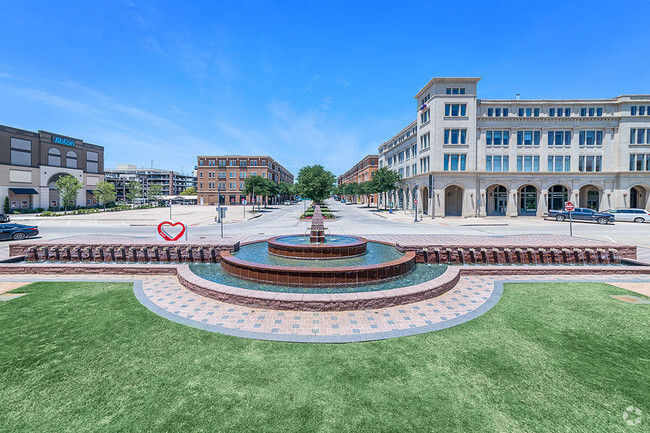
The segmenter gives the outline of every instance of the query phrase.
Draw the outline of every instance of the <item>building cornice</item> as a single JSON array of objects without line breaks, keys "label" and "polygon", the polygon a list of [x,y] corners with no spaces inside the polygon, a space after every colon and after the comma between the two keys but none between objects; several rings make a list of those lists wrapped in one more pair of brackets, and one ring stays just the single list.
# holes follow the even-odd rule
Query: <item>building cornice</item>
[{"label": "building cornice", "polygon": [[421,95],[431,88],[433,84],[440,83],[461,83],[474,84],[478,83],[481,79],[481,77],[433,77],[413,98],[419,99]]}]

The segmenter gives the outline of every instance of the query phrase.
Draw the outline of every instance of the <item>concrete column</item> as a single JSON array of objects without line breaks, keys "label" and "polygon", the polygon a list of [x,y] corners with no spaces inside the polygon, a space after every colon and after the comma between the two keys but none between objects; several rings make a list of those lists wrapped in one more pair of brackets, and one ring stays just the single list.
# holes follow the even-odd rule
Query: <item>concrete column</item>
[{"label": "concrete column", "polygon": [[507,209],[506,216],[514,217],[518,216],[517,193],[518,192],[516,188],[512,189],[510,189],[508,193],[507,205]]},{"label": "concrete column", "polygon": [[542,186],[538,194],[537,209],[536,216],[542,216],[548,212],[548,188]]},{"label": "concrete column", "polygon": [[442,189],[436,193],[435,202],[435,216],[438,217],[445,217],[445,191],[446,190]]},{"label": "concrete column", "polygon": [[484,189],[480,188],[478,192],[477,190],[478,197],[480,201],[478,217],[486,217],[487,215],[487,206],[488,194],[486,189]]}]

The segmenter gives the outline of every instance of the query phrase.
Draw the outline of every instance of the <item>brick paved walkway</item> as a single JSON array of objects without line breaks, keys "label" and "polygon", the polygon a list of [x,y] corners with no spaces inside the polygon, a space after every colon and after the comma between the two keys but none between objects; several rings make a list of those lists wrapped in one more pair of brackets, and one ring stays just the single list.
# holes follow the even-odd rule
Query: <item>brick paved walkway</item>
[{"label": "brick paved walkway", "polygon": [[[202,297],[185,289],[173,276],[150,276],[88,275],[66,276],[64,280],[77,281],[118,281],[133,282],[135,295],[141,303],[150,310],[173,321],[209,331],[248,338],[277,341],[338,343],[367,341],[405,336],[435,331],[458,325],[475,318],[486,312],[499,301],[504,282],[555,282],[582,281],[650,284],[650,275],[585,275],[577,277],[572,275],[495,277],[491,276],[462,277],[457,286],[441,296],[412,304],[375,310],[324,312],[309,312],[256,309],[225,303]],[[24,275],[15,277],[0,276],[0,281],[63,281],[42,275]]]}]

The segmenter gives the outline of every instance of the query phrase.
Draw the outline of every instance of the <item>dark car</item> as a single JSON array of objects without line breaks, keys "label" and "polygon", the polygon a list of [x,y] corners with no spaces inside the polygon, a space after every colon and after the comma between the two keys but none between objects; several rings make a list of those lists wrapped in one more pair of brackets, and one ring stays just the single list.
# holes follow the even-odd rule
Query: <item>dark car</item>
[{"label": "dark car", "polygon": [[[586,208],[575,208],[571,213],[571,219],[577,221],[590,221],[602,224],[614,223],[615,217],[611,214],[599,212]],[[551,210],[548,214],[550,218],[554,218],[558,221],[562,221],[569,220],[569,212],[564,210]]]},{"label": "dark car", "polygon": [[0,239],[5,240],[7,239],[20,240],[38,235],[39,233],[38,227],[19,224],[0,224]]},{"label": "dark car", "polygon": [[4,223],[9,222],[11,221],[9,216],[4,213],[0,213],[0,223]]}]

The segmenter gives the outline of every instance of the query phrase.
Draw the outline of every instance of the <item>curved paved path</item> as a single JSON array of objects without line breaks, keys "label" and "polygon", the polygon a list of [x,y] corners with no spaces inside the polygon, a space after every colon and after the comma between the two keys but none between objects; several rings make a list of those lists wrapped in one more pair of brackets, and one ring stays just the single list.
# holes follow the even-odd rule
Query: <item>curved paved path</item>
[{"label": "curved paved path", "polygon": [[133,282],[135,295],[146,308],[170,320],[212,332],[254,339],[291,342],[334,343],[369,341],[419,334],[443,329],[469,321],[486,312],[497,303],[502,293],[504,282],[558,282],[581,281],[619,283],[650,283],[650,275],[624,275],[584,275],[579,277],[568,275],[540,276],[464,276],[452,290],[438,297],[411,304],[375,310],[323,312],[309,312],[257,309],[230,304],[202,297],[184,288],[174,276],[79,275],[62,278],[53,278],[42,275],[23,275],[18,277],[0,276],[0,282],[35,281],[112,281]]}]

